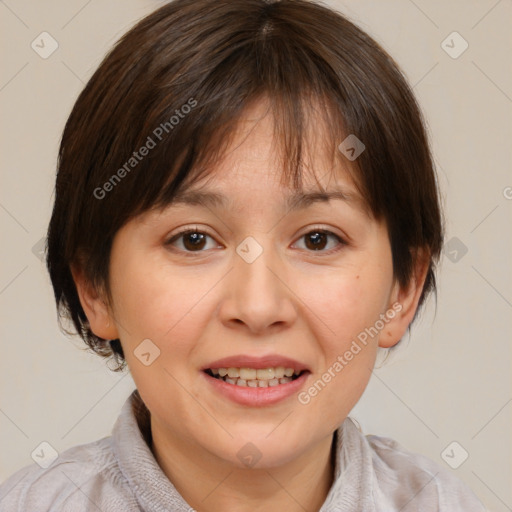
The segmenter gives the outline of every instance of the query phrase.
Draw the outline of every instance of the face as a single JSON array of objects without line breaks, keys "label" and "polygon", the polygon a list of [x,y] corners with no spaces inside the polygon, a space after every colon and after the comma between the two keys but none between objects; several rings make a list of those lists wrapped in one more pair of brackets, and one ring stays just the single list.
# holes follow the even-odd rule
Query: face
[{"label": "face", "polygon": [[[341,162],[334,169],[330,159],[314,152],[309,153],[311,174],[304,175],[304,195],[319,190],[318,182],[326,192],[338,192],[329,200],[292,198],[294,191],[280,183],[280,168],[272,148],[272,118],[260,104],[247,111],[228,153],[206,179],[186,189],[189,200],[173,203],[164,210],[148,212],[127,223],[115,236],[111,256],[112,324],[120,338],[128,364],[141,396],[151,412],[153,436],[240,467],[249,441],[262,455],[259,467],[274,467],[308,452],[331,435],[355,405],[369,381],[378,345],[389,346],[397,343],[410,320],[399,300],[406,298],[394,284],[391,252],[386,226],[370,216]],[[216,194],[197,203],[191,192]],[[101,331],[98,318],[90,323]],[[314,176],[312,169],[329,170]]]}]

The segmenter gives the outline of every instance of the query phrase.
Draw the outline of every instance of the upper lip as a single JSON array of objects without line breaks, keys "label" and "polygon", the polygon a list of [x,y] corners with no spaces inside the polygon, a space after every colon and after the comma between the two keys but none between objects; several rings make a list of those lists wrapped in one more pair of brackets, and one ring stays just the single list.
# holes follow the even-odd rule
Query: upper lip
[{"label": "upper lip", "polygon": [[202,370],[224,368],[249,368],[260,369],[277,367],[292,368],[296,371],[310,370],[305,364],[288,357],[275,354],[273,355],[260,356],[240,355],[235,355],[216,360],[203,367]]}]

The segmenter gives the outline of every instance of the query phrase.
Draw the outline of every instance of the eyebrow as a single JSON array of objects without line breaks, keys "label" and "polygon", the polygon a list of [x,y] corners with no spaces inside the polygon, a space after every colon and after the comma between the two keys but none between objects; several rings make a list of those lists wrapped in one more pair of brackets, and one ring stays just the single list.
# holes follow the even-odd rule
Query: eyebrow
[{"label": "eyebrow", "polygon": [[[319,191],[295,192],[288,197],[286,201],[287,209],[290,211],[305,209],[316,203],[327,203],[334,199],[344,201],[365,212],[367,211],[365,204],[359,195],[338,189],[336,190],[323,192]],[[171,202],[170,206],[179,204],[194,205],[217,208],[226,208],[231,204],[231,200],[223,194],[211,191],[206,192],[198,191],[187,191],[178,194]]]}]

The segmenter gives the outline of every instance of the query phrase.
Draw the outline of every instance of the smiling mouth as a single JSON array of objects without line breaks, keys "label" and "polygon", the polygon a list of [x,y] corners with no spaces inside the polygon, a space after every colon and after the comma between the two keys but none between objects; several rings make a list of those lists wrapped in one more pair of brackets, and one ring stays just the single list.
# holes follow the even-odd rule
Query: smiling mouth
[{"label": "smiling mouth", "polygon": [[289,383],[300,377],[305,371],[297,371],[292,368],[279,367],[261,368],[257,369],[253,368],[237,368],[231,367],[229,368],[215,368],[203,370],[210,376],[230,384],[245,387],[260,388],[273,387]]}]

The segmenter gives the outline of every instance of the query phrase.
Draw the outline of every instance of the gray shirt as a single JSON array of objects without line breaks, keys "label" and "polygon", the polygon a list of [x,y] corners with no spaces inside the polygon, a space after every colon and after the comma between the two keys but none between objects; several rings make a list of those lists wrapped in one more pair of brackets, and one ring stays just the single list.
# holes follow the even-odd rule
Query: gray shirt
[{"label": "gray shirt", "polygon": [[[18,471],[0,486],[0,510],[7,512],[77,511],[128,512],[142,511],[151,512],[194,512],[159,467],[150,448],[150,428],[149,413],[138,394],[135,390],[125,404],[110,437],[66,450],[46,470],[34,465]],[[424,456],[408,452],[392,439],[361,433],[351,418],[347,418],[335,432],[335,474],[334,481],[320,512],[382,512],[402,511],[484,512],[485,508],[468,487],[451,473]]]}]

